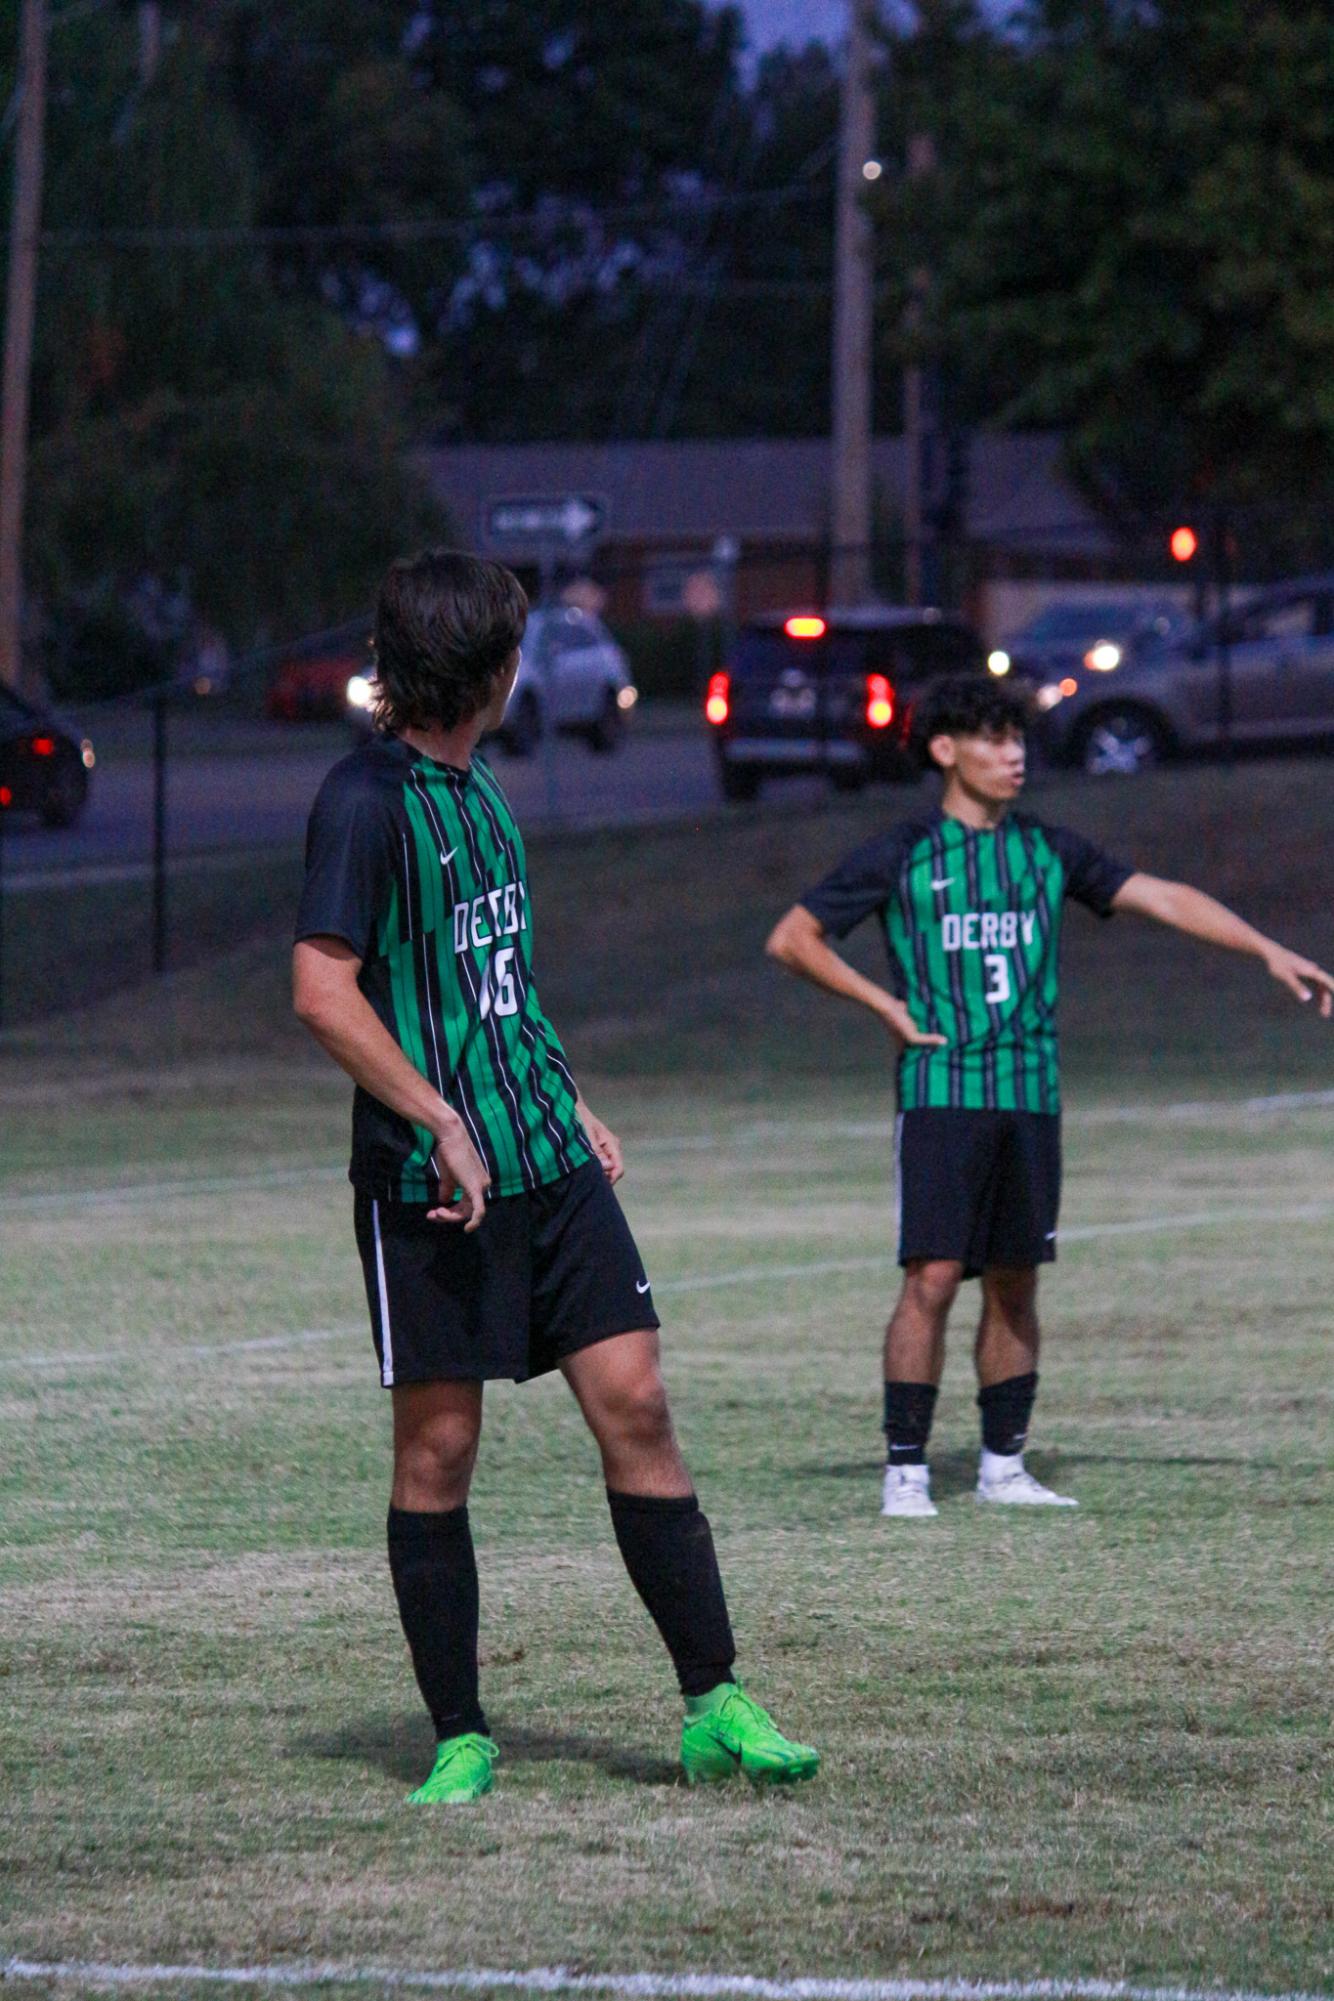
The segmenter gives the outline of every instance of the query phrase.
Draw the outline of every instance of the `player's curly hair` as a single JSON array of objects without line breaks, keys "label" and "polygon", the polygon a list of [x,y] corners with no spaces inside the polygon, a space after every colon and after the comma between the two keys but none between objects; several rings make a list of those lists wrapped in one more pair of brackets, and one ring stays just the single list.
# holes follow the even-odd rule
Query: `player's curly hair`
[{"label": "player's curly hair", "polygon": [[496,676],[522,641],[528,614],[528,599],[517,578],[503,565],[454,550],[437,548],[392,563],[377,599],[373,640],[376,668],[376,728],[388,733],[406,728],[452,728],[474,716],[488,701]]},{"label": "player's curly hair", "polygon": [[1025,733],[1029,720],[1027,704],[1020,691],[987,675],[947,676],[934,684],[914,712],[912,736],[924,769],[935,764],[928,751],[931,740],[938,735],[1005,734],[1012,730]]}]

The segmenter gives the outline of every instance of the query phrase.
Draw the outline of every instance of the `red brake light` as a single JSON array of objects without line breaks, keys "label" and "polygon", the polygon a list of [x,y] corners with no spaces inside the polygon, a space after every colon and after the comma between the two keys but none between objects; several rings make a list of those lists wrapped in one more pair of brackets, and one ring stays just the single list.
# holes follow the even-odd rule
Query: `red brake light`
[{"label": "red brake light", "polygon": [[784,630],[786,635],[794,639],[817,640],[824,636],[827,629],[826,621],[818,615],[794,615],[786,620]]},{"label": "red brake light", "polygon": [[8,808],[12,803],[12,790],[6,786],[0,786],[0,808]]},{"label": "red brake light", "polygon": [[56,744],[53,738],[46,736],[42,736],[31,739],[31,750],[34,755],[42,757],[49,757],[54,756],[56,749]]},{"label": "red brake light", "polygon": [[894,703],[893,690],[888,678],[881,674],[870,674],[867,678],[866,721],[871,728],[881,729],[887,727],[892,722],[894,714]]},{"label": "red brake light", "polygon": [[726,671],[719,671],[710,676],[705,706],[706,719],[713,725],[721,725],[727,721],[730,711],[730,677]]}]

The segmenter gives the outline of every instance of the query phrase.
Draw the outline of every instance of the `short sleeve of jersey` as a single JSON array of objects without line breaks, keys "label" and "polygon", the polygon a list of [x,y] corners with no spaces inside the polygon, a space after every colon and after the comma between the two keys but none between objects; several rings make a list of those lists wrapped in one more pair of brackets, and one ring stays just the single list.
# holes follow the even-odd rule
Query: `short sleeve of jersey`
[{"label": "short sleeve of jersey", "polygon": [[378,921],[390,897],[394,876],[394,831],[389,800],[361,775],[336,766],[322,784],[308,822],[304,883],[295,926],[296,941],[321,935],[341,938],[363,961],[370,955]]},{"label": "short sleeve of jersey", "polygon": [[871,915],[884,908],[894,893],[905,853],[912,842],[908,829],[895,828],[877,837],[851,853],[811,889],[799,898],[800,905],[816,918],[825,932],[840,940]]},{"label": "short sleeve of jersey", "polygon": [[1064,828],[1047,828],[1047,835],[1061,862],[1065,873],[1065,894],[1103,918],[1111,917],[1113,900],[1119,890],[1135,871],[1131,866],[1108,854],[1080,835]]}]

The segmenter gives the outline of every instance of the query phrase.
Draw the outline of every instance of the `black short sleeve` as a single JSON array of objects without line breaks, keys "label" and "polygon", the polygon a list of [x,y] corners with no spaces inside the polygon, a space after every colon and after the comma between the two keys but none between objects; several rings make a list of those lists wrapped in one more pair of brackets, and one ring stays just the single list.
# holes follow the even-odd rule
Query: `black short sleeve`
[{"label": "black short sleeve", "polygon": [[1047,834],[1062,863],[1065,873],[1065,894],[1105,919],[1113,914],[1113,900],[1119,890],[1135,871],[1131,866],[1108,854],[1080,835],[1064,828],[1048,828]]},{"label": "black short sleeve", "polygon": [[826,932],[839,940],[848,935],[862,920],[885,907],[895,890],[903,860],[911,844],[911,830],[895,827],[852,852],[818,883],[799,898],[799,904],[814,916]]},{"label": "black short sleeve", "polygon": [[394,878],[395,828],[391,801],[362,775],[337,766],[324,781],[311,813],[307,831],[305,878],[295,926],[295,940],[328,935],[344,940],[363,961],[370,955],[376,924],[390,897]]}]

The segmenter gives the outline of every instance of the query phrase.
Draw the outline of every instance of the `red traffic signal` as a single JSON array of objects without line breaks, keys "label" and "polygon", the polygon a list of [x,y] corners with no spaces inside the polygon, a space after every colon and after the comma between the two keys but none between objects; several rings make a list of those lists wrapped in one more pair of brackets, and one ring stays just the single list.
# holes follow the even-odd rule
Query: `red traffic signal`
[{"label": "red traffic signal", "polygon": [[1185,564],[1191,561],[1198,552],[1199,540],[1196,531],[1188,525],[1183,524],[1175,529],[1170,536],[1169,545],[1172,557],[1179,563]]}]

